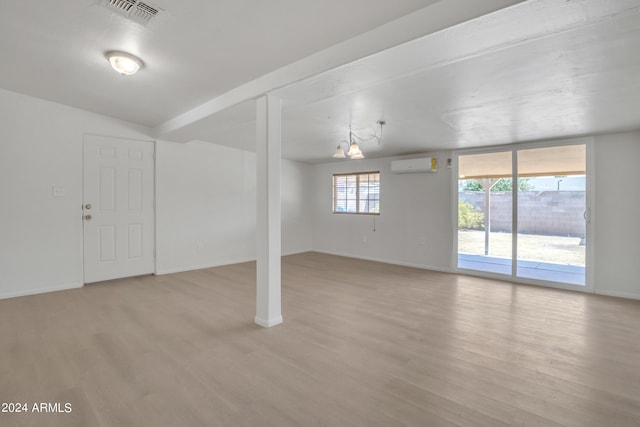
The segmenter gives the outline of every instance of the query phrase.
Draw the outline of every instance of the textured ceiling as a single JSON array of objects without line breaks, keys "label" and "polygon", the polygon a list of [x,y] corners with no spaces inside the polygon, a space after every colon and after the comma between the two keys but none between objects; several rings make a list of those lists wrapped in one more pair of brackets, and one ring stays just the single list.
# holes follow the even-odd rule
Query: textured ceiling
[{"label": "textured ceiling", "polygon": [[[541,1],[528,1],[432,34],[275,91],[283,100],[283,157],[308,162],[334,161],[330,158],[339,140],[346,139],[349,125],[365,137],[374,133],[378,119],[386,119],[381,145],[374,141],[361,144],[367,157],[422,153],[432,150],[465,148],[638,129],[640,125],[640,1]],[[199,139],[253,149],[254,107],[250,101],[185,127],[173,135],[179,140]]]},{"label": "textured ceiling", "polygon": [[[431,4],[437,0],[395,0],[391,2],[376,2],[374,8],[369,0],[327,0],[320,2],[289,0],[216,0],[144,0],[164,11],[147,26],[138,25],[105,7],[106,0],[48,0],[4,1],[0,3],[0,87],[149,126],[155,126],[245,82]],[[106,50],[124,50],[141,57],[147,66],[142,72],[131,78],[120,77],[110,69],[103,55]]]},{"label": "textured ceiling", "polygon": [[[0,87],[146,125],[160,138],[182,142],[197,139],[253,151],[255,143],[255,97],[268,91],[283,99],[283,157],[308,162],[330,161],[337,142],[346,138],[349,125],[364,137],[374,133],[377,119],[386,119],[381,145],[374,141],[361,144],[367,158],[628,130],[640,128],[640,0],[530,0],[526,1],[492,0],[470,3],[464,0],[378,2],[373,8],[368,0],[309,2],[274,0],[270,2],[254,1],[157,0],[148,2],[165,10],[155,22],[143,28],[106,9],[102,0],[53,1],[0,2]],[[102,54],[109,49],[125,50],[140,56],[148,66],[134,77],[121,77],[110,69]]]}]

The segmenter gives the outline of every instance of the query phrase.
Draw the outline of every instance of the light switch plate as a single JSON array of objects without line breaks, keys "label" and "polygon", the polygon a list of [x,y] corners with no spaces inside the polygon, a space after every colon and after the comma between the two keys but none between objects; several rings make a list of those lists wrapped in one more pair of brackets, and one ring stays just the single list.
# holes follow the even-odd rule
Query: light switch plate
[{"label": "light switch plate", "polygon": [[53,187],[52,188],[52,193],[53,197],[58,198],[67,196],[66,195],[66,188],[62,187],[55,186]]}]

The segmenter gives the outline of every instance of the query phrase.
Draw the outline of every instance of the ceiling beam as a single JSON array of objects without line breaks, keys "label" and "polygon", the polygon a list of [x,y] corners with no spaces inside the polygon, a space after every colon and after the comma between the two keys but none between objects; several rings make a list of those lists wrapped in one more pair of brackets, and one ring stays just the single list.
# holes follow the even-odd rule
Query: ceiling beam
[{"label": "ceiling beam", "polygon": [[374,54],[381,51],[491,13],[504,8],[521,2],[523,0],[485,0],[481,2],[470,2],[466,0],[442,0],[434,4],[385,24],[375,29],[309,56],[237,87],[171,119],[154,128],[154,133],[157,138],[170,140],[187,127],[228,108],[271,92],[275,90]]}]

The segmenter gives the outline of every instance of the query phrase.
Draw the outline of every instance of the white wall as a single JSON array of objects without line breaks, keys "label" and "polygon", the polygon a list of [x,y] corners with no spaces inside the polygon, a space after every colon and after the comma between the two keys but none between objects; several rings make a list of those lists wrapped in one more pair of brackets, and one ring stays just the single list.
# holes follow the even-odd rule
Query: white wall
[{"label": "white wall", "polygon": [[250,167],[255,156],[246,152],[203,142],[193,142],[185,144],[157,141],[157,250],[158,274],[182,271],[238,262],[243,262],[254,258],[255,208],[255,168]]},{"label": "white wall", "polygon": [[[392,158],[327,163],[314,166],[314,213],[313,248],[317,251],[446,271],[451,268],[452,234],[451,170],[443,166],[451,153],[444,152],[432,154],[439,158],[439,170],[436,174],[424,173],[400,175],[391,173],[389,169]],[[589,241],[594,243],[595,271],[594,292],[602,294],[640,299],[640,281],[637,266],[640,255],[640,194],[632,174],[640,158],[640,132],[595,136],[595,237]],[[377,232],[372,231],[373,222],[371,216],[343,215],[332,215],[332,174],[376,170],[381,171],[381,213],[376,223]],[[427,240],[425,247],[418,244],[423,237]]]},{"label": "white wall", "polygon": [[[449,152],[428,153],[438,158],[439,168],[436,173],[393,174],[390,169],[390,161],[396,158],[350,160],[314,165],[314,183],[313,248],[317,251],[438,270],[449,271],[452,248],[451,203],[451,170],[445,166],[447,158],[451,157]],[[381,171],[381,203],[379,216],[332,214],[332,173]]]},{"label": "white wall", "polygon": [[598,136],[595,137],[595,222],[596,226],[595,239],[595,293],[626,297],[640,298],[640,277],[638,266],[640,259],[640,194],[636,174],[640,160],[640,132]]},{"label": "white wall", "polygon": [[[151,140],[148,129],[111,118],[16,93],[0,90],[0,244],[0,298],[31,294],[82,286],[82,158],[83,134],[88,133],[125,138]],[[157,258],[158,272],[178,271],[255,259],[255,154],[201,142],[180,144],[158,141],[156,178],[157,204]],[[294,253],[311,249],[309,194],[310,170],[308,165],[284,160],[282,164],[282,215],[283,253]],[[65,188],[66,196],[54,199],[52,192],[53,186]]]},{"label": "white wall", "polygon": [[[83,281],[81,248],[82,242],[82,142],[84,132],[130,138],[148,139],[143,128],[114,119],[54,103],[0,89],[0,298],[81,286]],[[63,187],[67,193],[64,197],[53,198],[52,186]]]},{"label": "white wall", "polygon": [[282,227],[282,252],[286,255],[310,251],[312,247],[312,199],[313,195],[312,178],[312,169],[311,165],[283,159],[281,165],[281,197],[282,203],[281,207]]},{"label": "white wall", "polygon": [[[149,139],[147,130],[137,125],[0,89],[0,298],[82,286],[82,141],[84,132],[126,138]],[[288,161],[282,163],[283,254],[314,250],[440,270],[449,270],[452,247],[451,174],[444,164],[451,153],[434,153],[441,163],[437,173],[397,175],[390,172],[390,158],[330,163],[312,166]],[[159,141],[157,177],[158,205],[158,272],[167,272],[255,259],[255,154],[204,143],[177,144]],[[637,278],[637,263],[640,258],[640,192],[636,191],[632,173],[640,157],[640,132],[595,136],[595,292],[640,299],[640,282]],[[371,216],[335,215],[331,213],[331,174],[340,172],[381,170],[381,215],[376,218],[376,232]],[[53,198],[52,186],[65,188],[66,196]]]},{"label": "white wall", "polygon": [[[256,155],[252,153],[198,141],[183,144],[159,141],[157,148],[157,183],[158,273],[161,274],[255,260],[256,196]],[[308,251],[311,247],[308,194],[309,184],[308,166],[300,163],[283,160],[281,189],[282,199],[282,249],[285,254]]]}]

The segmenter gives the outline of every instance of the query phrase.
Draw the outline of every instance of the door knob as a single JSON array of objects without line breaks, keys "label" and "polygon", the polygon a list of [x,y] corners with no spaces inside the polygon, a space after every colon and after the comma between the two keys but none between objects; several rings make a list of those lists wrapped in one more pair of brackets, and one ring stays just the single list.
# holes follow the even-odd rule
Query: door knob
[{"label": "door knob", "polygon": [[90,215],[85,215],[84,217],[85,221],[86,219],[87,221],[92,219],[92,216]]},{"label": "door knob", "polygon": [[92,205],[90,204],[86,204],[85,207],[85,209],[91,209],[92,207]]}]

